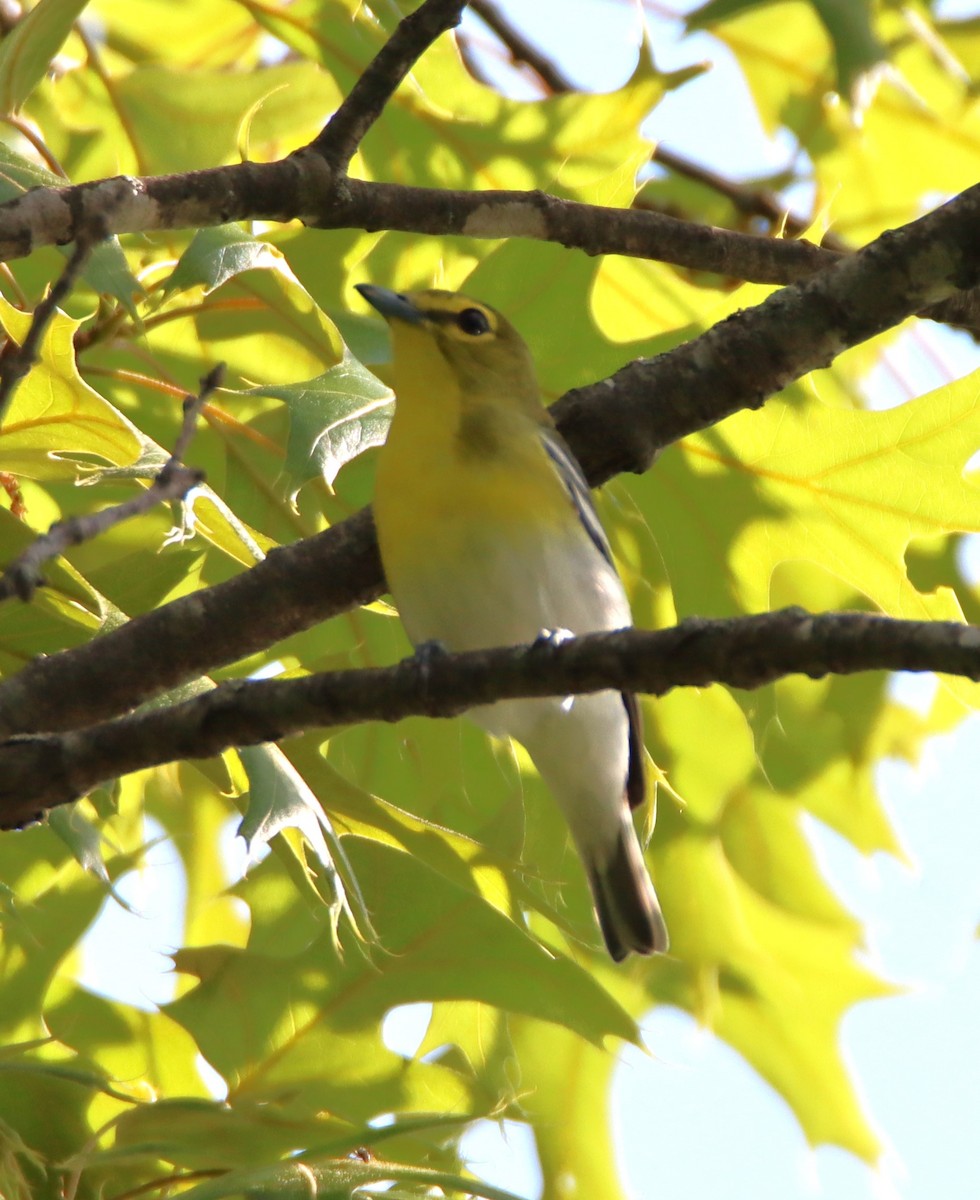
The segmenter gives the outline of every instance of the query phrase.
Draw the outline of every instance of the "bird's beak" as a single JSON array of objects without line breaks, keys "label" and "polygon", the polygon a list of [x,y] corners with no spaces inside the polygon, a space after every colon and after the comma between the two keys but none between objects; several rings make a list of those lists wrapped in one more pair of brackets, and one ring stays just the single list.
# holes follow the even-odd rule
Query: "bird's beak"
[{"label": "bird's beak", "polygon": [[396,320],[419,325],[423,320],[423,314],[403,295],[382,287],[368,284],[356,284],[355,289],[388,321]]}]

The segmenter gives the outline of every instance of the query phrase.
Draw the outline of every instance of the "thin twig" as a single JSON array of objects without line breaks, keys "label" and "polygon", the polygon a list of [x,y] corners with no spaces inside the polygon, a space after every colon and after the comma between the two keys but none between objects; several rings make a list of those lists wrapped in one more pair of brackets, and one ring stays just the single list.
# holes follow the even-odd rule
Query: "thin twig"
[{"label": "thin twig", "polygon": [[391,37],[364,71],[338,109],[309,148],[320,154],[334,170],[345,171],[360,143],[402,81],[422,54],[440,34],[457,26],[467,0],[426,0],[421,6],[402,20]]},{"label": "thin twig", "polygon": [[75,247],[60,276],[47,295],[36,307],[29,330],[21,346],[14,350],[12,341],[0,360],[0,425],[19,383],[36,362],[42,336],[56,309],[70,293],[91,251],[97,243],[105,239],[107,234],[101,224],[94,223],[80,229],[75,240]]},{"label": "thin twig", "polygon": [[170,708],[154,708],[63,734],[47,733],[12,738],[0,745],[0,828],[20,827],[53,806],[74,800],[107,778],[171,761],[214,756],[231,747],[274,741],[310,728],[375,720],[394,722],[413,714],[444,718],[502,698],[580,695],[608,688],[662,695],[676,687],[721,684],[752,690],[794,673],[814,678],[874,670],[933,671],[980,680],[980,628],[955,622],[907,621],[863,613],[812,614],[796,608],[746,617],[713,620],[691,619],[662,631],[621,630],[556,642],[441,656],[432,661],[410,658],[393,667],[323,673],[298,679],[230,682]]},{"label": "thin twig", "polygon": [[183,466],[181,461],[194,434],[196,419],[208,397],[220,384],[225,364],[219,364],[203,379],[199,394],[185,398],[182,426],[171,456],[148,488],[123,503],[92,513],[80,515],[54,524],[48,532],[35,540],[0,576],[0,601],[16,595],[25,602],[30,600],[41,580],[40,565],[63,553],[68,548],[94,538],[123,521],[146,512],[162,502],[181,499],[194,487],[204,481],[204,471]]},{"label": "thin twig", "polygon": [[31,122],[18,115],[8,113],[0,115],[0,121],[14,129],[29,142],[50,171],[63,179],[68,180],[67,173]]},{"label": "thin twig", "polygon": [[[789,211],[774,193],[767,189],[752,187],[730,179],[658,143],[652,155],[653,160],[668,169],[720,194],[729,200],[738,211],[748,216],[759,216],[791,238],[799,237],[806,233],[812,222]],[[820,247],[840,254],[853,252],[853,248],[837,235],[828,231],[821,238]],[[641,201],[636,207],[644,207]]]},{"label": "thin twig", "polygon": [[496,36],[506,49],[513,63],[530,67],[547,90],[554,95],[563,94],[577,90],[572,82],[551,59],[534,46],[516,26],[489,0],[470,0],[470,7]]},{"label": "thin twig", "polygon": [[115,79],[105,66],[96,39],[90,35],[84,22],[78,21],[75,26],[75,32],[84,47],[89,67],[101,83],[114,114],[124,133],[134,156],[138,169],[142,172],[147,169],[147,156],[139,135],[128,104],[121,101],[119,90]]},{"label": "thin twig", "polygon": [[[710,189],[730,200],[737,210],[747,215],[762,217],[791,237],[798,237],[806,232],[811,222],[787,211],[786,207],[768,190],[751,187],[728,178],[658,143],[653,153],[653,159],[670,170]],[[531,43],[525,36],[497,7],[492,0],[471,0],[470,6],[502,43],[514,63],[529,66],[550,94],[559,95],[578,90],[575,85],[550,58]],[[829,232],[820,242],[824,248],[844,253],[852,249],[841,239]],[[642,209],[648,207],[641,202],[636,205]]]}]

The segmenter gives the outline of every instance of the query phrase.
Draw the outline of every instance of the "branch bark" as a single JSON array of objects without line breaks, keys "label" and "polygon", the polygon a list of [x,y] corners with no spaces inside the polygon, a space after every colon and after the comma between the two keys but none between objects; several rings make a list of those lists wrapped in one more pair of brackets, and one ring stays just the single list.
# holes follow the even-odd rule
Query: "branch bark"
[{"label": "branch bark", "polygon": [[[384,230],[499,240],[514,237],[553,242],[594,256],[612,254],[653,260],[762,284],[789,284],[809,277],[833,264],[840,255],[801,239],[786,240],[709,227],[651,211],[607,208],[558,198],[547,193],[498,190],[467,192],[355,180],[333,166],[312,144],[274,163],[245,163],[178,174],[139,178],[125,176],[62,188],[37,188],[0,206],[0,261],[26,256],[43,245],[71,243],[86,228],[101,228],[109,235],[212,226],[246,220],[287,221],[297,219],[314,228]],[[980,296],[972,292],[934,305],[924,305],[916,315],[980,330]]]},{"label": "branch bark", "polygon": [[690,619],[671,629],[655,632],[625,630],[574,639],[403,662],[393,667],[319,674],[296,680],[244,681],[225,684],[191,700],[61,734],[18,737],[0,744],[0,828],[21,827],[51,807],[74,800],[110,777],[179,759],[210,757],[232,747],[277,740],[308,728],[374,720],[393,722],[414,714],[449,718],[473,706],[504,698],[582,694],[608,688],[661,695],[676,687],[722,683],[751,690],[793,673],[813,678],[876,669],[930,670],[980,680],[980,628],[953,623],[905,621],[858,613],[810,614],[798,608],[728,620]]},{"label": "branch bark", "polygon": [[566,200],[538,191],[485,190],[475,193],[351,179],[325,159],[314,143],[273,164],[249,162],[171,175],[141,177],[121,176],[74,186],[35,189],[0,206],[0,260],[26,256],[41,246],[73,242],[81,230],[101,221],[110,235],[212,226],[245,220],[289,221],[295,218],[320,229],[355,228],[500,239],[513,236],[556,242],[592,255],[616,254],[653,259],[762,283],[786,283],[821,269],[836,256],[806,241],[786,241],[699,225],[650,211],[609,208]]}]

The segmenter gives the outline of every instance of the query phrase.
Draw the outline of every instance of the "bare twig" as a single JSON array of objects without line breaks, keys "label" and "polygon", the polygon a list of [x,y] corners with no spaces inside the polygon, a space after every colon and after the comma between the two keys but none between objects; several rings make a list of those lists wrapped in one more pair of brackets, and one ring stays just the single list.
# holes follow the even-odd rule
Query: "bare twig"
[{"label": "bare twig", "polygon": [[575,86],[553,61],[529,41],[525,36],[498,8],[491,0],[470,0],[469,6],[496,36],[506,49],[514,63],[529,66],[550,94],[564,94],[576,90]]},{"label": "bare twig", "polygon": [[[748,216],[761,217],[791,238],[797,238],[806,233],[811,221],[790,212],[772,191],[749,186],[730,179],[658,143],[653,152],[653,160],[670,170],[714,191],[728,199],[738,211]],[[834,233],[829,231],[822,236],[821,248],[840,254],[852,252],[852,247]]]},{"label": "bare twig", "polygon": [[213,369],[202,381],[202,386],[197,396],[188,396],[184,403],[183,423],[172,454],[149,487],[127,501],[105,509],[58,522],[44,535],[36,539],[0,576],[0,602],[15,595],[28,602],[41,581],[40,569],[43,563],[63,553],[69,547],[94,538],[123,521],[146,512],[162,502],[183,498],[192,488],[204,481],[204,471],[184,467],[181,461],[193,435],[197,417],[207,398],[220,384],[223,368],[223,363]]},{"label": "bare twig", "polygon": [[[808,229],[810,222],[787,211],[786,207],[768,190],[751,187],[728,178],[658,143],[653,153],[653,159],[668,169],[724,196],[742,213],[763,218],[792,237],[801,236]],[[471,0],[470,7],[484,22],[506,49],[514,63],[529,66],[547,91],[554,95],[564,94],[578,90],[574,84],[549,57],[531,43],[525,36],[497,7],[493,0]],[[828,232],[822,239],[822,247],[840,253],[849,252],[851,248],[840,238]]]},{"label": "bare twig", "polygon": [[671,629],[655,632],[629,630],[591,635],[564,642],[450,655],[422,663],[415,657],[390,668],[333,672],[293,680],[233,681],[171,708],[158,708],[67,733],[17,737],[0,744],[0,828],[20,827],[51,807],[74,800],[106,778],[171,761],[213,756],[230,747],[277,740],[308,728],[371,720],[396,721],[413,714],[445,718],[496,699],[586,693],[608,688],[661,695],[678,686],[702,686],[721,682],[737,688],[756,688],[793,673],[813,678],[871,670],[935,671],[980,680],[980,628],[949,622],[905,621],[860,613],[811,614],[799,608],[728,620],[688,620]]},{"label": "bare twig", "polygon": [[43,334],[55,311],[70,293],[93,247],[107,236],[97,222],[79,229],[74,249],[60,276],[44,299],[37,305],[27,334],[19,349],[11,341],[0,359],[0,425],[20,381],[30,370],[36,361]]},{"label": "bare twig", "polygon": [[359,78],[339,108],[309,148],[322,156],[335,171],[345,170],[364,136],[380,115],[388,101],[417,60],[438,36],[457,25],[467,0],[426,0],[421,6],[402,20],[394,33]]}]

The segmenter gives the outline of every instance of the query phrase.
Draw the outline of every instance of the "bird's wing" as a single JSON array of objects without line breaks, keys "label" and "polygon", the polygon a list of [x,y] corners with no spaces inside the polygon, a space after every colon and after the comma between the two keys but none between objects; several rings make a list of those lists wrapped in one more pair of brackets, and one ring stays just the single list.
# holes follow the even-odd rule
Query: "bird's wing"
[{"label": "bird's wing", "polygon": [[[542,442],[564,485],[586,532],[614,574],[618,575],[609,542],[592,501],[591,492],[580,465],[567,445],[555,430],[543,429]],[[629,765],[626,783],[626,796],[631,809],[642,804],[646,791],[641,716],[636,698],[633,694],[624,692],[622,696],[629,723]]]},{"label": "bird's wing", "polygon": [[579,464],[569,447],[555,430],[543,428],[541,436],[544,448],[555,467],[582,523],[591,540],[611,568],[616,571],[610,544],[602,526],[592,500],[590,489]]}]

